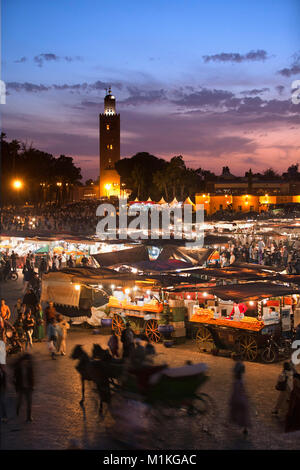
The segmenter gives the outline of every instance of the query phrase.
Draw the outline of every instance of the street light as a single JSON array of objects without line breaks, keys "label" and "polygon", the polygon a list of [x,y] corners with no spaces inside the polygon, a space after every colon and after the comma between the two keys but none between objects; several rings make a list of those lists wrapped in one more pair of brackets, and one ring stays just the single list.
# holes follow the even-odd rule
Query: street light
[{"label": "street light", "polygon": [[104,187],[105,187],[107,193],[107,197],[111,196],[110,195],[110,190],[112,185],[110,183],[106,183]]},{"label": "street light", "polygon": [[23,182],[20,180],[16,180],[18,179],[14,180],[13,179],[12,185],[14,189],[18,190],[22,188],[23,186]]}]

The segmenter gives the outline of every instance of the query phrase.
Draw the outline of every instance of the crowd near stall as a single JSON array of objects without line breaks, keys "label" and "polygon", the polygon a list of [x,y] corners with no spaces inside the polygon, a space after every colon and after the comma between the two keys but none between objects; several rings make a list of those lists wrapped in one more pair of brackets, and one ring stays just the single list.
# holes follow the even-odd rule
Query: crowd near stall
[{"label": "crowd near stall", "polygon": [[[288,224],[286,220],[275,219],[268,222],[253,220],[229,222],[204,222],[203,248],[186,248],[184,239],[134,240],[105,240],[93,235],[34,235],[18,236],[2,235],[0,239],[1,275],[2,282],[24,275],[24,291],[30,288],[44,308],[51,303],[59,314],[74,324],[87,323],[92,327],[110,326],[119,338],[129,322],[136,335],[143,335],[152,343],[163,341],[167,348],[191,338],[198,344],[199,350],[216,354],[237,354],[248,360],[276,361],[282,352],[286,353],[288,344],[299,321],[298,315],[300,264],[298,233],[300,229],[300,223],[296,218]],[[134,201],[133,206],[141,203]]]}]

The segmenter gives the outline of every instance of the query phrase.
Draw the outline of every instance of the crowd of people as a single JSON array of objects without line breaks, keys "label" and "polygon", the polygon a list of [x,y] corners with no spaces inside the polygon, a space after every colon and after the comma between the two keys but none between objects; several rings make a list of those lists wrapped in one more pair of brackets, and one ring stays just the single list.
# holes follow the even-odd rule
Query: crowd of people
[{"label": "crowd of people", "polygon": [[41,233],[62,233],[91,234],[95,233],[97,223],[96,210],[100,202],[97,200],[92,200],[88,201],[83,201],[66,204],[65,206],[47,205],[40,207],[25,206],[17,210],[13,207],[2,208],[0,220],[2,232],[7,233],[13,232],[22,236],[22,232],[28,232],[33,231]]},{"label": "crowd of people", "polygon": [[10,253],[7,251],[0,253],[0,280],[5,281],[10,279],[10,273],[17,273],[17,267],[21,268],[22,270],[24,284],[24,288],[30,285],[35,292],[39,292],[41,278],[44,273],[56,271],[66,267],[71,268],[77,266],[83,267],[92,265],[92,260],[90,256],[86,255],[81,256],[80,263],[79,263],[72,254],[68,255],[63,250],[60,254],[50,253],[42,255],[35,255],[33,252],[29,251],[24,261],[18,257],[18,256],[13,249]]},{"label": "crowd of people", "polygon": [[282,268],[282,270],[286,269],[287,273],[300,274],[300,252],[287,242],[281,240],[277,242],[269,239],[265,242],[261,239],[253,240],[251,236],[249,241],[247,238],[242,241],[238,239],[233,243],[229,243],[228,248],[224,248],[220,253],[220,259],[216,264],[222,267],[230,266],[236,263],[249,263]]}]

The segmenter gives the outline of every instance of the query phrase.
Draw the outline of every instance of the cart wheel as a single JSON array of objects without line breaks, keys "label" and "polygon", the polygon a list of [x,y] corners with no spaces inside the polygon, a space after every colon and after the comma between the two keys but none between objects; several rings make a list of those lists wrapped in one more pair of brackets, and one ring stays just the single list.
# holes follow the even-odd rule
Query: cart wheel
[{"label": "cart wheel", "polygon": [[158,324],[157,320],[148,320],[146,324],[145,331],[145,333],[150,342],[157,343],[161,340],[161,336],[158,330]]},{"label": "cart wheel", "polygon": [[118,337],[121,337],[122,332],[125,328],[125,322],[123,318],[119,315],[118,314],[114,314],[113,316],[112,323],[112,329]]},{"label": "cart wheel", "polygon": [[274,349],[273,348],[269,348],[267,347],[262,351],[261,356],[262,361],[266,363],[272,363],[276,361],[277,355]]},{"label": "cart wheel", "polygon": [[237,343],[237,353],[241,355],[242,359],[244,359],[250,361],[254,361],[257,357],[258,353],[258,349],[256,340],[253,336],[247,335],[243,335],[238,338]]},{"label": "cart wheel", "polygon": [[215,345],[211,332],[206,327],[202,326],[197,330],[196,337],[196,342],[199,350],[202,351],[207,352],[211,352],[215,349]]},{"label": "cart wheel", "polygon": [[18,273],[14,272],[11,274],[11,280],[15,280],[14,281],[18,279]]}]

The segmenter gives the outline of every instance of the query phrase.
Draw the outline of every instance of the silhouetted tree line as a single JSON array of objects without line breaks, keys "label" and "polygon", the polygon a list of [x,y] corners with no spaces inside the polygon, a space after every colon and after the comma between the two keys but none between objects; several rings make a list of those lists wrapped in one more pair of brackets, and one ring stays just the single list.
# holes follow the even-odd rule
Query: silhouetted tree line
[{"label": "silhouetted tree line", "polygon": [[193,169],[186,167],[185,163],[182,156],[175,156],[169,161],[157,157],[146,152],[140,152],[130,158],[125,158],[116,163],[116,169],[121,177],[121,181],[125,188],[132,191],[132,198],[136,197],[140,200],[146,200],[149,196],[154,200],[158,200],[163,196],[168,202],[175,197],[179,200],[182,200],[189,196],[193,196],[197,192],[209,192],[213,182],[221,181],[225,179],[233,181],[246,180],[248,183],[248,189],[251,190],[253,181],[300,181],[299,163],[290,166],[285,172],[280,175],[271,168],[269,168],[262,173],[253,173],[251,169],[242,176],[236,176],[232,175],[228,166],[223,167],[222,174],[218,176],[212,172],[201,168]]},{"label": "silhouetted tree line", "polygon": [[[22,143],[17,140],[7,141],[5,133],[1,133],[1,198],[3,204],[14,204],[27,202],[33,204],[41,204],[47,202],[55,202],[59,204],[70,200],[74,186],[80,184],[81,177],[81,169],[75,166],[72,157],[61,155],[57,158],[52,155]],[[13,186],[13,181],[20,181],[23,185],[18,189]]]}]

